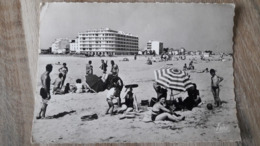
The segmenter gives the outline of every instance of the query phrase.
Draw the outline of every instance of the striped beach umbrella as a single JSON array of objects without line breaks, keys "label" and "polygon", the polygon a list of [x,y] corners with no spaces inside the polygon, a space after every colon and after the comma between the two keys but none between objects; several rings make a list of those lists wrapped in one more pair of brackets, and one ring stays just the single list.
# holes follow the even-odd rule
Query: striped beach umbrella
[{"label": "striped beach umbrella", "polygon": [[155,81],[165,87],[169,88],[173,90],[184,91],[189,88],[192,87],[192,84],[189,78],[189,77],[186,72],[175,68],[169,67],[164,67],[162,68],[154,71],[155,75]]}]

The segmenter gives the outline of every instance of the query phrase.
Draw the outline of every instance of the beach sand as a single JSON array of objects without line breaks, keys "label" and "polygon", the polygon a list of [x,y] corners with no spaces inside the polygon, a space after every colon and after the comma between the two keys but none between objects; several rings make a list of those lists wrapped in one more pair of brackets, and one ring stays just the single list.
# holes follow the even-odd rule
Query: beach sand
[{"label": "beach sand", "polygon": [[[64,95],[53,95],[49,103],[46,114],[47,118],[52,116],[55,118],[36,120],[34,119],[32,132],[33,142],[40,143],[105,143],[126,142],[130,143],[143,142],[155,143],[166,142],[214,141],[240,141],[240,132],[237,121],[233,77],[233,61],[231,57],[226,57],[226,61],[214,61],[206,62],[197,58],[194,64],[196,70],[202,70],[206,68],[213,68],[217,70],[217,75],[224,77],[220,87],[220,98],[228,103],[223,104],[221,108],[215,108],[209,111],[206,107],[206,103],[213,103],[213,97],[210,89],[211,77],[209,73],[199,73],[188,71],[191,77],[191,81],[197,84],[203,103],[200,107],[196,107],[191,111],[176,112],[186,116],[186,120],[176,123],[167,121],[157,122],[145,122],[143,121],[150,118],[150,112],[148,107],[142,107],[148,110],[142,113],[134,119],[127,119],[119,120],[119,115],[109,116],[111,115],[105,115],[105,111],[108,106],[106,99],[107,90],[99,93],[83,93],[81,94],[71,93]],[[83,57],[61,56],[39,55],[38,77],[45,71],[46,64],[53,63],[53,70],[50,75],[53,82],[58,75],[58,69],[62,66],[54,64],[58,62],[66,62],[69,69],[65,83],[75,84],[75,79],[80,78],[84,81],[85,67],[89,60],[93,60],[94,74],[101,76],[103,72],[98,68],[101,64],[101,59],[108,60],[108,71],[110,71],[110,60],[113,59],[120,69],[119,74],[125,84],[137,83],[139,87],[133,90],[136,95],[139,103],[145,99],[149,100],[157,95],[152,86],[154,79],[154,70],[158,69],[167,64],[172,64],[172,66],[177,68],[182,69],[184,63],[188,64],[193,57],[189,57],[185,60],[161,62],[157,62],[150,65],[146,65],[147,58],[138,56],[136,61],[133,56],[128,56],[129,62],[120,61],[125,57]],[[35,99],[35,111],[34,118],[39,111],[41,99],[39,92],[41,84],[38,78],[37,91]],[[85,115],[96,114],[98,115],[98,119],[91,121],[81,121],[81,117]]]}]

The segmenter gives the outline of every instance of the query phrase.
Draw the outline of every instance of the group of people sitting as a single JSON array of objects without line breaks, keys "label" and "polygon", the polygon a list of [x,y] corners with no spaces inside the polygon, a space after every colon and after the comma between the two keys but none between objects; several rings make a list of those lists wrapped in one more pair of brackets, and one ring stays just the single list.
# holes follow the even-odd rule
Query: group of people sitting
[{"label": "group of people sitting", "polygon": [[195,68],[193,64],[193,62],[192,60],[189,64],[189,66],[187,66],[186,62],[183,67],[183,69],[184,71],[189,70],[194,70]]},{"label": "group of people sitting", "polygon": [[[159,121],[163,120],[178,121],[183,120],[186,118],[174,112],[180,110],[191,110],[195,107],[201,104],[202,101],[201,100],[199,92],[195,83],[193,83],[193,86],[187,89],[188,97],[186,97],[183,101],[182,98],[173,98],[171,97],[170,100],[167,100],[167,89],[155,82],[153,86],[157,94],[157,99],[154,100],[158,101],[154,104],[149,106],[152,106],[152,113],[151,117],[153,121]],[[172,93],[170,96],[173,96]]]}]

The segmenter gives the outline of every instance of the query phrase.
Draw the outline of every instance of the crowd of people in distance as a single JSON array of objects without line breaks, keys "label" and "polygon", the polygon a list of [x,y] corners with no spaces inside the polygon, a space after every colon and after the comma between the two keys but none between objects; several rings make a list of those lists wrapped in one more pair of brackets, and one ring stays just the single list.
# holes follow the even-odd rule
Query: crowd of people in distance
[{"label": "crowd of people in distance", "polygon": [[[107,61],[101,60],[101,66],[99,67],[102,71],[103,75],[99,78],[106,86],[107,93],[106,100],[108,104],[105,114],[115,115],[116,114],[122,114],[119,119],[129,118],[133,118],[139,115],[141,111],[138,105],[137,96],[134,94],[133,89],[139,86],[135,84],[124,85],[123,80],[119,76],[119,66],[111,59],[111,68],[110,73],[107,73]],[[167,120],[177,122],[185,119],[185,117],[174,112],[184,110],[191,110],[195,107],[199,106],[202,102],[202,99],[200,97],[200,93],[195,83],[193,83],[191,87],[186,90],[188,96],[183,101],[182,98],[177,98],[173,96],[172,91],[168,99],[167,93],[168,89],[162,86],[156,82],[154,82],[153,87],[157,94],[157,98],[153,98],[150,103],[151,108],[151,121],[160,121]],[[48,102],[51,98],[51,84],[53,85],[52,94],[65,94],[71,92],[76,93],[95,92],[87,83],[83,83],[81,79],[76,79],[75,85],[72,85],[69,83],[64,84],[69,70],[66,63],[63,63],[62,67],[58,69],[59,73],[57,78],[51,83],[50,73],[52,72],[53,67],[50,63],[46,65],[46,71],[40,76],[41,82],[40,94],[42,98],[42,104],[39,112],[36,118],[39,119],[45,118],[46,111],[48,104]],[[215,104],[217,107],[221,106],[221,100],[219,96],[220,89],[219,85],[223,80],[223,78],[217,75],[215,69],[210,69],[211,81],[211,91],[213,95]],[[90,60],[86,66],[86,77],[93,75],[93,70],[92,61]],[[120,96],[122,91],[125,86],[125,90],[122,97]],[[192,60],[189,66],[194,68]],[[208,72],[208,69],[202,71],[204,72]],[[115,104],[117,109],[115,111]],[[120,100],[124,99],[123,102]]]}]

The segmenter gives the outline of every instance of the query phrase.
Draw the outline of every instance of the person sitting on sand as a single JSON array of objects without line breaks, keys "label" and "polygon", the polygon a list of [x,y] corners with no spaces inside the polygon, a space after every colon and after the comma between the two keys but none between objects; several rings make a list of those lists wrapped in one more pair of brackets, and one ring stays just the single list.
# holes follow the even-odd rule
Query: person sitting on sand
[{"label": "person sitting on sand", "polygon": [[110,115],[113,115],[114,113],[114,106],[113,99],[117,99],[119,98],[115,96],[116,94],[116,87],[115,89],[114,87],[110,89],[107,94],[107,102],[109,106],[108,109],[107,109],[105,114],[109,114],[110,109],[111,110]]},{"label": "person sitting on sand", "polygon": [[152,112],[151,117],[152,121],[162,121],[167,120],[175,122],[177,122],[185,119],[185,117],[183,116],[178,115],[178,116],[170,111],[170,110],[166,108],[166,99],[165,97],[161,97],[158,102],[154,104],[152,108]]},{"label": "person sitting on sand", "polygon": [[147,63],[148,65],[152,65],[152,62],[150,58],[148,56]]},{"label": "person sitting on sand", "polygon": [[61,73],[59,73],[59,77],[55,79],[55,81],[53,83],[54,87],[53,88],[53,92],[51,93],[55,94],[59,94],[61,92],[62,86],[62,82],[63,74]]},{"label": "person sitting on sand", "polygon": [[218,108],[221,104],[221,101],[219,95],[220,90],[219,85],[220,82],[223,81],[223,77],[217,76],[215,72],[217,72],[213,69],[210,69],[210,73],[212,77],[211,78],[211,89],[214,99],[216,105]]},{"label": "person sitting on sand", "polygon": [[124,97],[125,101],[122,105],[121,109],[119,109],[118,113],[122,113],[124,112],[123,116],[120,117],[120,119],[127,118],[134,118],[135,116],[135,112],[133,112],[135,108],[136,113],[137,112],[139,112],[137,102],[136,96],[133,92],[133,89],[130,85],[130,87],[126,89],[126,95]]},{"label": "person sitting on sand", "polygon": [[75,86],[72,85],[72,92],[77,93],[82,93],[89,92],[93,93],[94,91],[90,89],[88,85],[86,84],[83,85],[82,81],[80,80],[82,79],[77,79],[76,82]]},{"label": "person sitting on sand", "polygon": [[62,87],[64,85],[67,73],[68,73],[68,66],[67,68],[66,63],[63,63],[63,67],[59,68],[59,70],[58,71],[63,74],[62,83]]},{"label": "person sitting on sand", "polygon": [[185,108],[189,110],[193,110],[191,109],[197,106],[201,103],[201,99],[199,94],[199,90],[197,90],[197,86],[194,82],[193,85],[193,86],[187,89],[188,95],[188,96],[183,102],[184,109]]}]

